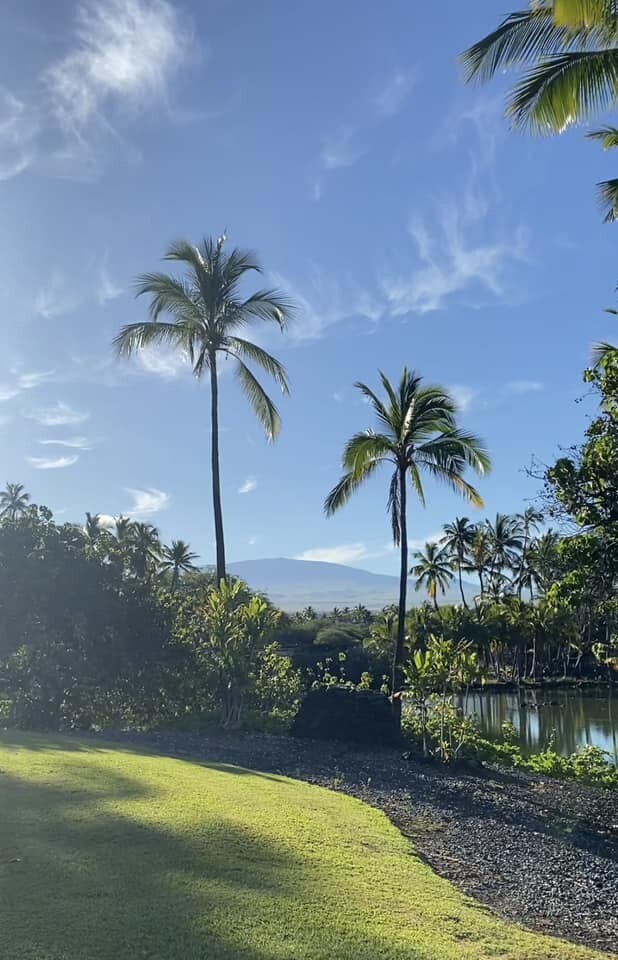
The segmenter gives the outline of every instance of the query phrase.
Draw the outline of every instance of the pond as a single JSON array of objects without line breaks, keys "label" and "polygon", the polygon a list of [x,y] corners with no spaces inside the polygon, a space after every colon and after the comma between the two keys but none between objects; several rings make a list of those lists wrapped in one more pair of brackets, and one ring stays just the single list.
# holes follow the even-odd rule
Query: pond
[{"label": "pond", "polygon": [[544,749],[553,737],[554,749],[562,755],[567,755],[588,744],[600,747],[609,754],[614,763],[618,764],[618,693],[607,688],[529,689],[523,688],[519,691],[487,691],[469,694],[466,705],[463,697],[458,698],[457,705],[476,716],[482,731],[492,739],[500,736],[502,723],[509,720],[518,731],[520,744],[524,753],[532,753]]}]

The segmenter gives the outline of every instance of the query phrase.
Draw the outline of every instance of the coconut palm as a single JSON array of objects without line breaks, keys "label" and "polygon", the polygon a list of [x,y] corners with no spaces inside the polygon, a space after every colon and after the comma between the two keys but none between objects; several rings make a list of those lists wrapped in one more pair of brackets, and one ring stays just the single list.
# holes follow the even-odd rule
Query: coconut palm
[{"label": "coconut palm", "polygon": [[143,580],[149,578],[154,566],[158,562],[161,555],[161,546],[158,529],[153,524],[142,522],[133,522],[130,529],[130,540],[131,562],[134,574],[137,579]]},{"label": "coconut palm", "polygon": [[441,543],[454,561],[457,568],[459,585],[463,606],[468,607],[463,587],[462,571],[476,532],[477,527],[466,518],[456,518],[454,522],[446,524],[443,528],[444,534]]},{"label": "coconut palm", "polygon": [[[216,549],[216,573],[219,581],[225,577],[226,567],[220,480],[218,371],[220,360],[233,359],[237,380],[270,440],[274,440],[280,429],[279,411],[247,364],[254,364],[270,376],[285,394],[289,392],[286,370],[271,354],[241,334],[255,321],[271,321],[283,330],[292,312],[292,304],[276,290],[259,290],[245,297],[240,288],[248,273],[261,271],[253,254],[234,248],[229,253],[224,250],[225,235],[217,239],[207,238],[198,247],[182,240],[171,245],[165,256],[166,260],[182,263],[185,269],[184,276],[180,278],[164,273],[145,274],[137,279],[137,295],[150,295],[150,320],[124,326],[114,341],[118,354],[127,356],[145,347],[163,344],[173,347],[191,363],[193,373],[198,380],[208,373],[210,380],[211,454],[212,488]],[[163,314],[170,316],[170,322],[159,319]]]},{"label": "coconut palm", "polygon": [[30,500],[30,495],[21,483],[7,483],[5,489],[0,492],[0,518],[6,518],[13,521],[24,515],[28,507]]},{"label": "coconut palm", "polygon": [[114,528],[117,541],[120,543],[126,542],[131,536],[131,530],[133,523],[130,519],[131,518],[120,515],[115,520]]},{"label": "coconut palm", "polygon": [[480,592],[481,597],[485,594],[487,578],[489,577],[492,564],[492,554],[490,536],[486,524],[476,526],[469,549],[469,553],[466,568],[467,570],[476,572],[479,578]]},{"label": "coconut palm", "polygon": [[523,544],[523,530],[518,517],[497,513],[493,524],[487,520],[486,524],[491,550],[490,585],[495,593],[504,580],[503,574],[506,569],[517,569],[518,558]]},{"label": "coconut palm", "polygon": [[194,562],[199,556],[191,551],[189,544],[181,540],[173,540],[169,546],[163,546],[161,553],[160,569],[167,571],[171,571],[172,575],[171,582],[172,591],[177,588],[181,574],[196,569]]},{"label": "coconut palm", "polygon": [[468,466],[479,474],[485,473],[490,467],[489,458],[478,438],[457,428],[456,403],[444,389],[438,386],[423,386],[421,377],[404,367],[398,386],[394,387],[384,374],[380,373],[381,384],[385,394],[384,402],[366,384],[359,382],[355,385],[373,410],[380,428],[379,432],[369,429],[354,435],[346,444],[342,459],[344,474],[325,500],[326,515],[332,515],[344,505],[348,500],[381,465],[388,464],[392,470],[387,505],[390,514],[393,541],[400,549],[400,579],[397,636],[393,665],[393,692],[397,711],[400,715],[400,695],[403,683],[403,670],[408,560],[407,501],[408,481],[419,500],[425,504],[422,474],[443,482],[476,506],[483,504],[480,495],[462,476]]},{"label": "coconut palm", "polygon": [[[508,15],[496,29],[465,51],[462,57],[468,80],[486,81],[509,68],[523,68],[523,75],[513,89],[506,112],[516,126],[527,126],[539,133],[561,133],[569,126],[615,106],[618,94],[618,3],[614,0],[530,0],[529,8]],[[618,178],[599,184],[600,197],[606,212],[606,222],[618,218]],[[618,146],[618,130],[611,125],[586,134],[606,149]]]},{"label": "coconut palm", "polygon": [[453,561],[446,550],[434,542],[426,542],[423,551],[417,551],[413,554],[413,558],[416,562],[409,572],[416,577],[415,587],[417,591],[424,587],[436,610],[438,610],[437,594],[439,589],[444,596],[447,587],[453,579]]},{"label": "coconut palm", "polygon": [[541,513],[533,507],[527,507],[523,513],[517,515],[517,519],[523,534],[521,553],[519,560],[519,569],[517,573],[517,581],[518,599],[522,600],[522,592],[525,585],[530,589],[530,599],[533,600],[533,588],[531,572],[529,569],[529,549],[532,538],[538,529],[544,518],[542,513]]},{"label": "coconut palm", "polygon": [[538,591],[544,596],[552,583],[558,578],[559,557],[558,553],[559,535],[553,530],[548,530],[540,537],[536,538],[531,542],[528,553],[528,566],[530,582],[531,600],[533,585],[536,585]]}]

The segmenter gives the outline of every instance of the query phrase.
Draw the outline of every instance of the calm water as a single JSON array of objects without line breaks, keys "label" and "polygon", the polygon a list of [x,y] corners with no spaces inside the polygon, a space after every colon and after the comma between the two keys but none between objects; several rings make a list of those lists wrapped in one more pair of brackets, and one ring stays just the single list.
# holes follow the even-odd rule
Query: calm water
[{"label": "calm water", "polygon": [[606,689],[599,688],[594,690],[522,690],[518,692],[485,692],[469,695],[466,706],[460,698],[459,706],[476,715],[482,730],[493,737],[500,736],[503,721],[511,721],[518,732],[522,749],[530,753],[546,747],[553,733],[555,748],[558,753],[568,756],[580,747],[590,744],[607,751],[614,763],[618,764],[618,695]]}]

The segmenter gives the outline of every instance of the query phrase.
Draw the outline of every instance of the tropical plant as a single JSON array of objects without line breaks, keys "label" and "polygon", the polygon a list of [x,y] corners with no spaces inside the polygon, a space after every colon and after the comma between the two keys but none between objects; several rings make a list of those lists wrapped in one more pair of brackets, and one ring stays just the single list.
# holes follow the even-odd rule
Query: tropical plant
[{"label": "tropical plant", "polygon": [[90,512],[86,512],[86,521],[84,527],[84,533],[87,539],[91,542],[97,541],[100,537],[103,531],[103,529],[100,524],[100,514],[91,514]]},{"label": "tropical plant", "polygon": [[448,553],[435,542],[426,542],[423,551],[417,551],[413,554],[413,558],[416,562],[409,572],[416,577],[415,587],[417,591],[424,587],[436,610],[438,609],[437,595],[439,590],[444,595],[447,587],[453,578],[453,565]]},{"label": "tropical plant", "polygon": [[199,556],[192,552],[189,545],[184,541],[180,539],[178,540],[173,540],[169,546],[163,546],[161,552],[160,569],[171,572],[171,586],[172,590],[176,589],[178,585],[181,573],[186,573],[192,570],[196,569],[194,562]]},{"label": "tropical plant", "polygon": [[469,549],[469,554],[466,566],[466,570],[476,572],[479,578],[480,592],[481,597],[485,594],[487,579],[490,574],[492,562],[492,554],[490,538],[486,525],[478,525],[474,532]]},{"label": "tropical plant", "polygon": [[146,578],[151,574],[158,563],[161,555],[161,546],[158,529],[150,523],[136,522],[131,525],[130,546],[131,565],[136,578],[142,580]]},{"label": "tropical plant", "polygon": [[515,569],[523,543],[523,531],[519,519],[513,516],[497,513],[494,522],[485,521],[491,547],[490,585],[495,593],[502,587],[506,580],[505,571]]},{"label": "tropical plant", "polygon": [[[280,417],[276,406],[261,385],[248,364],[255,364],[271,377],[286,395],[289,391],[285,368],[267,351],[242,335],[245,329],[258,320],[274,322],[283,331],[292,311],[292,305],[280,292],[271,289],[259,290],[246,297],[241,292],[241,285],[247,274],[260,271],[259,264],[251,253],[235,248],[228,253],[224,250],[225,235],[215,240],[207,238],[197,247],[183,240],[172,244],[165,256],[166,260],[182,263],[186,270],[182,279],[162,272],[141,275],[137,281],[137,295],[151,295],[150,320],[124,326],[114,341],[118,354],[128,356],[143,348],[161,344],[173,347],[190,362],[196,379],[209,374],[211,397],[211,470],[216,549],[216,573],[219,581],[226,576],[224,535],[220,480],[218,363],[220,358],[234,360],[237,381],[270,440],[275,440],[280,428]],[[172,321],[161,321],[162,314],[170,316]]]},{"label": "tropical plant", "polygon": [[518,597],[521,601],[523,588],[527,586],[530,591],[530,599],[533,600],[533,573],[530,563],[530,548],[534,533],[538,532],[539,526],[544,519],[543,514],[531,505],[522,513],[517,515],[517,520],[522,533],[521,553],[519,559],[519,567],[516,571],[516,578]]},{"label": "tropical plant", "polygon": [[460,592],[463,605],[468,607],[463,586],[462,572],[472,546],[477,528],[467,517],[457,518],[443,527],[444,535],[441,541],[443,547],[456,564]]},{"label": "tropical plant", "polygon": [[21,483],[7,483],[5,489],[0,492],[0,518],[6,518],[14,521],[19,517],[23,515],[27,509],[30,501],[30,495]]},{"label": "tropical plant", "polygon": [[[465,51],[462,58],[468,80],[486,81],[507,69],[523,67],[523,75],[512,91],[506,114],[516,126],[528,126],[537,133],[561,133],[567,128],[615,105],[618,92],[618,5],[615,0],[530,0],[529,9],[512,13],[491,33]],[[599,195],[605,210],[606,222],[618,218],[618,178],[599,183]],[[618,128],[605,126],[586,135],[606,149],[618,146]]]},{"label": "tropical plant", "polygon": [[393,543],[400,548],[400,579],[397,638],[393,663],[393,696],[399,716],[403,674],[408,565],[407,495],[408,481],[422,504],[425,500],[422,479],[423,473],[445,483],[476,506],[483,505],[479,493],[462,477],[468,466],[482,476],[490,467],[489,458],[478,438],[457,428],[456,403],[441,386],[422,386],[422,378],[404,367],[398,385],[394,387],[382,372],[380,378],[385,397],[384,402],[366,384],[359,382],[355,385],[371,407],[381,428],[379,432],[369,429],[354,435],[346,444],[342,459],[343,475],[325,500],[326,515],[331,515],[344,506],[349,499],[381,465],[388,464],[393,471],[390,480],[387,507],[390,514]]}]

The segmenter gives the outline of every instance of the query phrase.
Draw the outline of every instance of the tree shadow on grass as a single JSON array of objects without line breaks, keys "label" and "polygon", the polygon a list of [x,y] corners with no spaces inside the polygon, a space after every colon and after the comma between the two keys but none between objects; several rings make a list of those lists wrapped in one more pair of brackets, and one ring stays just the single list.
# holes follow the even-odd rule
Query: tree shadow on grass
[{"label": "tree shadow on grass", "polygon": [[[48,747],[34,737],[32,750],[49,749],[54,779],[19,777],[0,770],[0,883],[3,919],[0,928],[0,955],[15,960],[273,960],[330,956],[333,960],[411,960],[429,957],[423,950],[390,946],[359,931],[350,950],[327,939],[305,907],[319,899],[318,879],[310,862],[299,869],[298,859],[270,835],[260,836],[229,818],[224,807],[215,817],[211,808],[195,820],[195,833],[176,827],[172,817],[156,815],[163,803],[169,803],[169,792],[105,765],[73,763],[66,760],[66,786],[57,750],[64,749],[64,740],[50,741]],[[184,796],[184,803],[200,804],[198,792]],[[229,775],[230,769],[218,763],[210,769]],[[354,906],[347,902],[342,911],[354,911]]]}]

